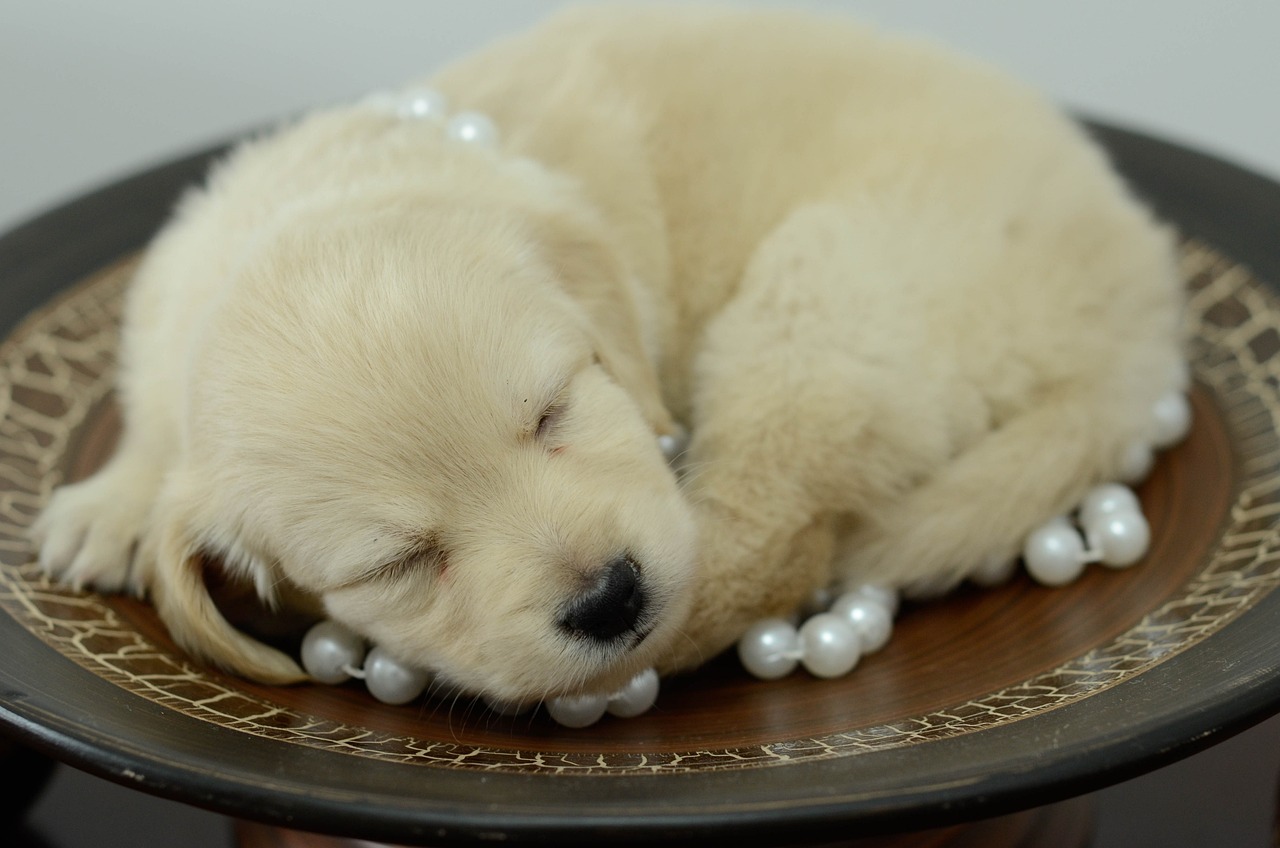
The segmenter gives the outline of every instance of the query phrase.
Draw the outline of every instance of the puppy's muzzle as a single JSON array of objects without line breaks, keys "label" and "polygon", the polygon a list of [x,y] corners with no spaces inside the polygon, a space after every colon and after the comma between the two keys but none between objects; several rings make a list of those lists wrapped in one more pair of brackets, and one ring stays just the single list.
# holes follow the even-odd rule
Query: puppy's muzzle
[{"label": "puppy's muzzle", "polygon": [[609,643],[636,632],[638,623],[643,621],[648,601],[639,568],[632,558],[624,555],[612,560],[604,566],[596,576],[593,584],[568,603],[558,623],[560,628],[571,635],[598,643]]}]

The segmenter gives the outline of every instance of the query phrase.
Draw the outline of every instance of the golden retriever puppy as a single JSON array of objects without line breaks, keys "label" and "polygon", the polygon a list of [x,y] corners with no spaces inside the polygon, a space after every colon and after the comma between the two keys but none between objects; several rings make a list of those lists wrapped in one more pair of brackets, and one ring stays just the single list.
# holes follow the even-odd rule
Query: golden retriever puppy
[{"label": "golden retriever puppy", "polygon": [[[129,296],[119,391],[126,426],[115,457],[92,479],[59,490],[34,529],[46,571],[79,586],[147,592],[182,646],[223,667],[262,681],[295,681],[305,677],[295,660],[230,627],[200,579],[205,557],[219,558],[270,601],[283,586],[317,599],[326,613],[407,662],[437,670],[464,689],[511,701],[582,691],[612,691],[642,668],[689,669],[731,645],[752,621],[789,612],[815,587],[845,581],[956,580],[984,564],[1017,556],[1023,537],[1094,484],[1115,477],[1132,445],[1148,440],[1152,402],[1181,383],[1180,307],[1171,235],[1131,198],[1093,143],[1040,97],[978,63],[847,23],[783,11],[587,6],[500,43],[441,72],[427,84],[476,116],[453,126],[370,102],[322,110],[240,147],[184,200],[148,251]],[[679,481],[655,443],[682,425],[692,434]]]}]

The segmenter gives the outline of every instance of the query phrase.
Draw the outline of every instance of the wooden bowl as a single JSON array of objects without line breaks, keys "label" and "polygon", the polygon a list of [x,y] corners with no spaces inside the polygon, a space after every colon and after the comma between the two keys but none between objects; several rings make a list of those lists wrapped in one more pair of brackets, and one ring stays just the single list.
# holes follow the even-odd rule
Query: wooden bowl
[{"label": "wooden bowl", "polygon": [[641,717],[567,731],[544,716],[500,717],[469,701],[424,699],[399,708],[380,704],[357,686],[261,687],[194,663],[173,645],[150,608],[133,600],[72,592],[40,577],[24,532],[55,484],[87,475],[108,456],[119,428],[111,388],[122,294],[136,257],[183,187],[197,180],[217,150],[175,161],[71,202],[0,239],[2,417],[0,424],[0,719],[16,737],[109,779],[242,818],[329,833],[415,844],[497,839],[565,844],[677,842],[719,837],[799,843],[943,825],[1061,800],[1187,755],[1280,709],[1280,443],[1280,302],[1270,281],[1280,280],[1280,187],[1221,161],[1135,133],[1093,126],[1138,191],[1183,230],[1185,275],[1192,294],[1195,423],[1188,441],[1163,455],[1140,493],[1154,533],[1145,562],[1122,573],[1094,567],[1072,586],[1051,591],[1020,578],[997,590],[963,590],[943,600],[904,608],[892,643],[843,680],[819,681],[800,673],[771,684],[751,679],[730,656],[665,684],[656,709]]}]

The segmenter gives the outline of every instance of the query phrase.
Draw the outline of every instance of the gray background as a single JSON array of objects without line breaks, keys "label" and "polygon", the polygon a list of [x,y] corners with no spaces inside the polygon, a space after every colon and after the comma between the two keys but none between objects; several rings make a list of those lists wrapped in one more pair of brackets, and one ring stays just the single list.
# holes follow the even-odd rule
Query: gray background
[{"label": "gray background", "polygon": [[[309,106],[355,96],[416,77],[499,34],[522,28],[564,3],[539,0],[469,2],[236,0],[199,4],[162,0],[0,1],[0,231],[96,185]],[[1035,0],[916,0],[912,2],[815,1],[784,4],[847,12],[892,28],[929,35],[998,63],[1075,109],[1223,156],[1280,179],[1280,62],[1275,45],[1280,29],[1278,0]],[[1104,792],[1098,846],[1260,846],[1269,844],[1280,722],[1274,720],[1201,756]],[[62,769],[32,818],[33,829],[55,846],[124,845],[228,846],[227,820]]]},{"label": "gray background", "polygon": [[[414,78],[500,34],[522,28],[565,3],[548,0],[485,0],[481,2],[230,0],[201,4],[163,0],[0,1],[0,229],[91,186],[311,105],[347,98]],[[845,12],[889,27],[929,35],[989,59],[1036,84],[1066,105],[1225,156],[1249,167],[1280,178],[1280,66],[1275,43],[1280,31],[1280,3],[1275,0],[1038,0],[907,0],[813,0],[781,4]]]}]

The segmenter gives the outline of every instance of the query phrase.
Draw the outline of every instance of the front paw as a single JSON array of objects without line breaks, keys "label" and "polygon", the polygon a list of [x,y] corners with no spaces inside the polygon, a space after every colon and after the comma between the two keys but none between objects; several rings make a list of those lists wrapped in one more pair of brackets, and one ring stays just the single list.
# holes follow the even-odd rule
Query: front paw
[{"label": "front paw", "polygon": [[154,495],[153,486],[140,484],[147,475],[100,474],[85,481],[57,489],[49,504],[32,526],[30,536],[38,551],[37,563],[45,574],[78,590],[89,588],[105,592],[118,592],[127,589],[140,596],[146,591],[146,577],[133,568],[136,546]]}]

